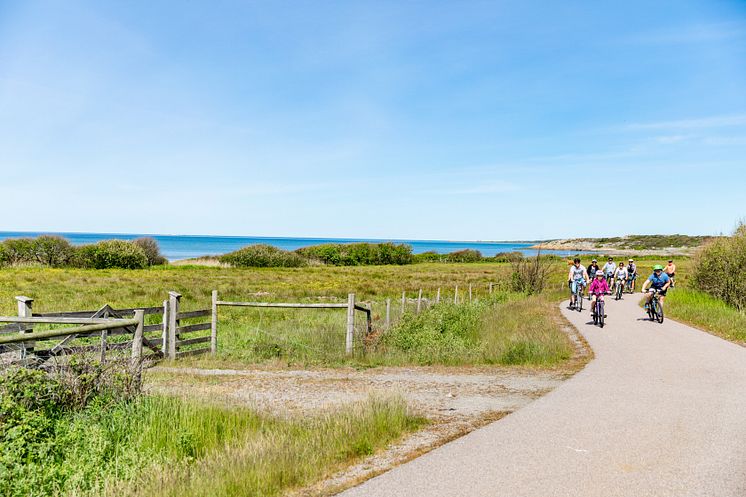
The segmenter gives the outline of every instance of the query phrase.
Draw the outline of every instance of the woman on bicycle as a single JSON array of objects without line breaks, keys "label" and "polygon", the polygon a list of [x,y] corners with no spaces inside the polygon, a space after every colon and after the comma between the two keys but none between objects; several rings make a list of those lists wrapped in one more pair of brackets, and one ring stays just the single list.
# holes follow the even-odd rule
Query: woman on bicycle
[{"label": "woman on bicycle", "polygon": [[626,283],[627,279],[627,270],[623,261],[620,261],[619,265],[615,273],[615,281],[617,285],[621,284],[623,289]]},{"label": "woman on bicycle", "polygon": [[611,286],[614,281],[615,272],[617,267],[613,260],[613,257],[609,257],[607,263],[603,267],[603,271],[605,275],[606,279],[608,285]]},{"label": "woman on bicycle", "polygon": [[580,262],[580,258],[575,258],[568,274],[568,282],[571,292],[570,308],[575,306],[575,296],[577,289],[577,285],[585,286],[588,281],[588,275],[584,266]]},{"label": "woman on bicycle", "polygon": [[671,283],[671,281],[667,274],[663,273],[663,265],[655,265],[653,268],[653,272],[645,282],[642,288],[642,293],[646,293],[646,300],[645,309],[649,308],[648,307],[653,294],[647,291],[651,287],[659,292],[661,305],[665,298],[667,290]]},{"label": "woman on bicycle", "polygon": [[635,287],[635,283],[637,276],[637,269],[633,259],[629,259],[627,267],[627,282],[631,285],[631,290],[634,294]]},{"label": "woman on bicycle", "polygon": [[602,271],[597,271],[595,279],[591,283],[589,289],[589,294],[591,298],[591,306],[590,306],[592,315],[595,311],[595,305],[597,298],[601,298],[609,291],[609,287],[607,283],[604,275]]},{"label": "woman on bicycle", "polygon": [[667,265],[665,269],[665,272],[669,277],[671,281],[671,287],[672,289],[675,285],[675,276],[676,266],[673,261],[673,259],[669,259]]}]

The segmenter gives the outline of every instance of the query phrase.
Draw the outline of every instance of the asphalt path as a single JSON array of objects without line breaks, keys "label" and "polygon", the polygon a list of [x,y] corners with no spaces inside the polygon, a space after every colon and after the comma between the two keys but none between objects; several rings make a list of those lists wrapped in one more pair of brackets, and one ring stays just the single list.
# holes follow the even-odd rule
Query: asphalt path
[{"label": "asphalt path", "polygon": [[650,322],[638,305],[640,293],[617,302],[607,296],[607,321],[603,330],[593,325],[588,309],[581,313],[561,307],[564,315],[586,337],[596,356],[586,368],[545,396],[506,417],[340,494],[348,497],[371,496],[391,497],[404,496],[525,496],[538,497],[565,496],[746,497],[746,348],[668,319],[662,324]]}]

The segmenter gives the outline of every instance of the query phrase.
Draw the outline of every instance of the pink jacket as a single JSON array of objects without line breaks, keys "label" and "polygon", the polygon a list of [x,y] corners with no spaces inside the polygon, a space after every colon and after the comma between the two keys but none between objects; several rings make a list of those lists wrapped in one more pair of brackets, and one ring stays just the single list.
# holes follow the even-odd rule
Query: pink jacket
[{"label": "pink jacket", "polygon": [[608,285],[605,279],[599,279],[595,278],[591,283],[589,289],[589,294],[603,294],[609,291]]}]

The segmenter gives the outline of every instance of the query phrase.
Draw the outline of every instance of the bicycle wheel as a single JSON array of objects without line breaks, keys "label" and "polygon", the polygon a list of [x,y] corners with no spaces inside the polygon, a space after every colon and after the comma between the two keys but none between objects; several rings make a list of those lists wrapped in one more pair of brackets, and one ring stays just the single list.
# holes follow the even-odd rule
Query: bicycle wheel
[{"label": "bicycle wheel", "polygon": [[595,307],[594,306],[594,310],[592,314],[594,326],[598,324],[598,314]]},{"label": "bicycle wheel", "polygon": [[662,324],[664,319],[663,308],[662,304],[658,301],[656,301],[656,308],[657,306],[656,313],[657,322]]},{"label": "bicycle wheel", "polygon": [[577,294],[576,301],[576,309],[580,312],[582,311],[583,303],[583,299],[582,290]]},{"label": "bicycle wheel", "polygon": [[598,305],[598,315],[599,325],[602,329],[604,326],[604,312],[605,312],[604,308],[604,304],[605,303],[601,302]]}]

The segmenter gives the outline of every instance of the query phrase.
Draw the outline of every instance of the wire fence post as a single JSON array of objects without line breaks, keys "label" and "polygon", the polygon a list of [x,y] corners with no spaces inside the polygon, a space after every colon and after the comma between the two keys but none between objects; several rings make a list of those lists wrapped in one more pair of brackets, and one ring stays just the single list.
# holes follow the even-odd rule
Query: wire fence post
[{"label": "wire fence post", "polygon": [[489,294],[491,295],[493,292],[493,284],[491,281],[489,284]]},{"label": "wire fence post", "polygon": [[136,366],[142,358],[143,341],[144,323],[144,310],[139,309],[134,311],[134,317],[137,321],[137,323],[132,343],[132,364]]},{"label": "wire fence post", "polygon": [[436,304],[439,303],[440,303],[441,293],[441,289],[439,288],[437,289],[436,300]]},{"label": "wire fence post", "polygon": [[390,315],[391,299],[387,297],[386,302],[386,308],[385,323],[387,330],[390,326]]},{"label": "wire fence post", "polygon": [[355,294],[353,293],[348,294],[347,315],[346,345],[346,355],[351,356],[353,352],[354,325],[355,315]]},{"label": "wire fence post", "polygon": [[168,346],[169,316],[169,301],[164,299],[163,304],[162,327],[162,333],[161,350],[163,357],[167,357],[169,349]]},{"label": "wire fence post", "polygon": [[472,300],[472,284],[469,284],[469,301],[471,304]]},{"label": "wire fence post", "polygon": [[454,300],[453,302],[454,304],[458,304],[458,285],[456,285],[455,288],[454,296]]},{"label": "wire fence post", "polygon": [[402,292],[401,303],[401,315],[403,316],[405,313],[406,296],[406,292],[404,291]]},{"label": "wire fence post", "polygon": [[421,311],[422,297],[422,289],[419,289],[418,297],[417,302],[417,307],[416,311],[418,315]]},{"label": "wire fence post", "polygon": [[218,293],[217,289],[212,291],[211,312],[211,330],[210,351],[212,355],[215,355],[217,351],[217,316],[218,308],[217,310]]}]

